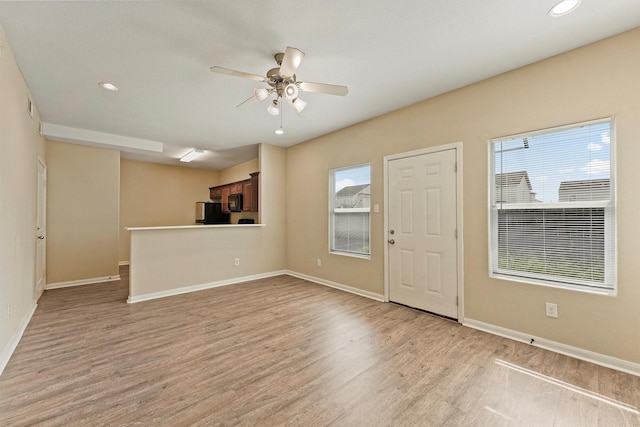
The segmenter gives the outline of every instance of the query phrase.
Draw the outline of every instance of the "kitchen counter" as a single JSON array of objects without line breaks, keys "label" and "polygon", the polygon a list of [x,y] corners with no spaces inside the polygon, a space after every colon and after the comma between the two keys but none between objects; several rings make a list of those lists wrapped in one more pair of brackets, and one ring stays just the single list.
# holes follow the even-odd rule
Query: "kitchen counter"
[{"label": "kitchen counter", "polygon": [[165,226],[143,227],[127,227],[126,229],[129,231],[159,230],[182,229],[192,229],[215,228],[227,228],[250,227],[264,227],[266,224],[193,224],[195,225],[171,226]]}]

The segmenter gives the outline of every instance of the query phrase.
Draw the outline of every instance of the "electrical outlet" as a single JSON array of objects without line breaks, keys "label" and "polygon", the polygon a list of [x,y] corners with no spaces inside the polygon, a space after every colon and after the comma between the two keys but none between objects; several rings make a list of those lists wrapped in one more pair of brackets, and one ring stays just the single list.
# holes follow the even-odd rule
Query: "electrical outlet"
[{"label": "electrical outlet", "polygon": [[557,304],[553,303],[549,303],[547,302],[545,306],[546,308],[546,316],[556,318],[558,317],[558,311]]},{"label": "electrical outlet", "polygon": [[318,257],[317,262],[317,266],[320,267],[322,266],[321,258],[320,260]]},{"label": "electrical outlet", "polygon": [[8,304],[7,309],[7,319],[10,320],[12,316],[12,305],[10,304]]},{"label": "electrical outlet", "polygon": [[235,266],[239,266],[240,264],[240,260],[239,258],[235,258],[234,263]]}]

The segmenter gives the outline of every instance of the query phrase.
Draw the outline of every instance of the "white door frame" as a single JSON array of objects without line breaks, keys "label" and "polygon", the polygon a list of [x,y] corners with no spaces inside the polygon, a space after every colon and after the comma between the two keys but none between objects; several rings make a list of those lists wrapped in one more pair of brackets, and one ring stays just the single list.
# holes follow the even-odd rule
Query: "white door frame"
[{"label": "white door frame", "polygon": [[456,153],[457,176],[456,177],[456,204],[457,216],[456,220],[457,234],[457,265],[458,317],[457,321],[463,324],[464,316],[464,274],[463,243],[463,172],[462,163],[463,155],[462,151],[463,145],[461,141],[448,144],[385,156],[383,159],[384,177],[384,290],[384,302],[390,302],[389,273],[389,245],[387,241],[389,234],[389,226],[388,222],[389,212],[389,188],[388,175],[389,163],[394,160],[454,149]]},{"label": "white door frame", "polygon": [[[41,234],[40,230],[36,230],[36,239],[46,239],[46,214],[47,192],[47,166],[43,158],[38,155],[37,158],[37,175],[36,216],[37,227],[39,218],[41,220],[45,231]],[[36,275],[34,288],[35,298],[36,301],[40,297],[46,286],[46,240],[43,242],[36,242],[36,267],[35,265]],[[39,286],[39,281],[40,277],[38,277],[39,269],[39,263],[42,263],[43,274],[41,286]],[[37,246],[40,243],[44,245],[44,248],[41,259]],[[42,167],[44,175],[42,185],[42,187],[40,181],[40,167]]]}]

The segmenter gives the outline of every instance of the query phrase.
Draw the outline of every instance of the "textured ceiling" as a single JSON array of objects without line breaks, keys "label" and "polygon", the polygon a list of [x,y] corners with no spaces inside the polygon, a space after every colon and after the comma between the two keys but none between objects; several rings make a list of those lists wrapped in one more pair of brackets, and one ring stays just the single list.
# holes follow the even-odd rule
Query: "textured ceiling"
[{"label": "textured ceiling", "polygon": [[[100,132],[105,138],[122,136],[163,143],[164,153],[124,149],[123,157],[177,164],[177,157],[196,147],[209,151],[205,157],[190,166],[220,169],[256,156],[258,143],[290,146],[469,84],[636,27],[640,25],[640,0],[584,0],[574,13],[555,19],[546,13],[558,0],[406,0],[395,2],[379,0],[271,1],[238,0],[234,1],[128,2],[0,2],[0,21],[44,122],[59,127]],[[272,55],[290,46],[298,48],[307,54],[297,72],[298,80],[345,85],[350,89],[346,97],[309,93],[299,95],[309,104],[302,118],[285,105],[283,119],[285,135],[273,134],[281,120],[266,113],[267,101],[246,111],[234,107],[249,97],[263,83],[209,72],[212,65],[263,75],[276,65]],[[98,86],[100,81],[114,82],[121,90],[109,93]]]}]

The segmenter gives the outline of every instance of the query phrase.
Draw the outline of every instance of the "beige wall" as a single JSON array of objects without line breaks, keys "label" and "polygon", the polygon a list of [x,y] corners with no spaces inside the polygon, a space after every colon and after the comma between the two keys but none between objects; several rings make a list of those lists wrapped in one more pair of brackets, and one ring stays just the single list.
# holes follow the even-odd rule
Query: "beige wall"
[{"label": "beige wall", "polygon": [[[505,74],[287,149],[287,269],[377,293],[384,292],[383,249],[384,242],[382,214],[372,214],[371,261],[328,254],[328,170],[332,168],[371,162],[372,170],[371,199],[383,207],[383,156],[458,141],[463,141],[465,315],[471,319],[632,362],[640,363],[640,291],[637,255],[640,238],[640,199],[637,195],[640,123],[640,28],[632,31]],[[618,296],[611,297],[492,279],[488,277],[488,140],[495,137],[600,118],[616,116],[618,228]],[[546,301],[558,303],[559,319],[545,317],[544,306]],[[317,257],[323,260],[322,267],[315,267]]]},{"label": "beige wall", "polygon": [[59,142],[47,141],[48,189],[47,220],[48,233],[47,246],[47,284],[53,285],[69,282],[90,280],[118,275],[118,258],[119,188],[120,156],[118,151]]},{"label": "beige wall", "polygon": [[250,178],[250,173],[256,172],[260,171],[259,159],[257,158],[239,164],[220,171],[219,181],[220,185],[228,183],[245,180]]},{"label": "beige wall", "polygon": [[128,262],[130,258],[130,234],[125,228],[130,227],[167,226],[178,225],[195,225],[195,201],[209,201],[209,187],[219,184],[219,172],[208,170],[127,160],[122,159],[120,169],[120,236],[118,258],[120,262]]},{"label": "beige wall", "polygon": [[266,224],[265,243],[266,251],[260,256],[273,265],[281,265],[284,269],[286,261],[286,237],[287,233],[286,184],[287,179],[286,168],[286,149],[266,144],[260,144],[259,151],[260,170],[259,183],[259,206],[260,222]]},{"label": "beige wall", "polygon": [[[131,250],[130,297],[134,300],[173,293],[182,288],[263,275],[283,271],[285,267],[286,219],[283,210],[285,199],[285,149],[262,144],[260,148],[261,193],[268,202],[262,209],[263,226],[206,226],[190,228],[132,231]],[[234,266],[234,258],[240,258],[240,266]]]},{"label": "beige wall", "polygon": [[[33,119],[27,112],[28,89],[15,60],[2,28],[0,28],[0,45],[2,49],[0,60],[0,373],[3,368],[11,352],[19,337],[21,328],[29,318],[38,297],[35,293],[36,192],[37,176],[37,158],[45,159],[45,147],[44,140],[39,134],[39,116],[36,109]],[[11,305],[11,317],[8,316],[8,305]]]}]

